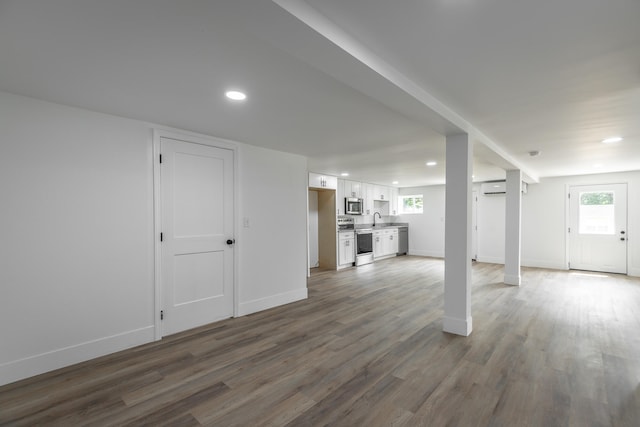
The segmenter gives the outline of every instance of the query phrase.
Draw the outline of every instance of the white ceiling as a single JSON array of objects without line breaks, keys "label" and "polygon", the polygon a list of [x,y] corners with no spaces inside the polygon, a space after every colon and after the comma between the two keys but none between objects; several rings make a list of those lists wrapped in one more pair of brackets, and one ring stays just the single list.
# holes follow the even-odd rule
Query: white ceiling
[{"label": "white ceiling", "polygon": [[[467,130],[476,144],[474,171],[477,180],[503,178],[503,167],[521,167],[530,178],[640,169],[640,3],[636,0],[566,0],[562,2],[442,0],[437,1],[309,0],[235,0],[135,0],[0,0],[0,90],[88,109],[148,121],[308,156],[310,169],[325,173],[351,172],[351,178],[386,184],[396,180],[403,186],[441,183],[444,179],[444,134]],[[232,86],[247,91],[249,99],[241,104],[227,102],[222,93]],[[606,146],[599,141],[615,134],[626,138],[620,143]],[[440,162],[433,169],[423,165],[428,159]],[[541,150],[540,157],[528,157],[530,150]]]}]

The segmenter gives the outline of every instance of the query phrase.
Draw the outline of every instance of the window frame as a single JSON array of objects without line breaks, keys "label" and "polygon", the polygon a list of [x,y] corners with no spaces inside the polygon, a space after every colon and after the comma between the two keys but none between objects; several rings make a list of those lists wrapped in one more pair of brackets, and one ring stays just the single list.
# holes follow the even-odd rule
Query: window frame
[{"label": "window frame", "polygon": [[[405,215],[424,214],[424,194],[411,194],[409,195],[398,195],[398,213],[401,215]],[[416,199],[420,199],[421,201],[419,209],[414,207],[414,211],[404,211],[405,203],[404,203],[405,199],[414,199],[414,206]]]}]

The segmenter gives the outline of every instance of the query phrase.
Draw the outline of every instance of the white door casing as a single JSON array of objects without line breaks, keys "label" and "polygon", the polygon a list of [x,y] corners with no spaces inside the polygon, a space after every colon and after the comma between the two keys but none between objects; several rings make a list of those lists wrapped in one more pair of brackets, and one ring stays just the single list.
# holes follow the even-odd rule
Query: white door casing
[{"label": "white door casing", "polygon": [[471,232],[472,238],[472,260],[477,260],[478,246],[478,228],[477,223],[478,197],[476,191],[472,191],[472,228]]},{"label": "white door casing", "polygon": [[161,335],[168,335],[233,316],[234,298],[234,253],[233,244],[227,244],[228,239],[233,241],[234,223],[234,206],[233,202],[234,182],[234,151],[162,136],[159,139],[159,148],[162,159],[160,166],[160,218],[162,237],[160,245],[160,308],[163,314]]},{"label": "white door casing", "polygon": [[309,247],[308,252],[309,264],[308,269],[312,268],[319,267],[319,255],[318,222],[318,192],[309,190],[308,193],[308,237]]},{"label": "white door casing", "polygon": [[569,221],[568,234],[569,268],[574,269],[627,274],[627,184],[603,184],[601,185],[571,186],[569,190]]}]

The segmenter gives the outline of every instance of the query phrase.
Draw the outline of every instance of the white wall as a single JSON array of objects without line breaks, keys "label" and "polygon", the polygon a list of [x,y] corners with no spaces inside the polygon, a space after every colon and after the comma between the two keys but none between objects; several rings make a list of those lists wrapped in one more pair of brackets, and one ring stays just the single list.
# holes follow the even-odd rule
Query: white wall
[{"label": "white wall", "polygon": [[238,281],[240,294],[239,315],[243,315],[306,298],[307,294],[306,282],[307,274],[307,185],[308,179],[306,157],[245,145],[240,148],[241,186],[241,196],[240,217],[249,219],[250,228],[241,227],[238,241],[239,259]]},{"label": "white wall", "polygon": [[566,269],[566,237],[567,223],[566,212],[567,190],[570,185],[608,184],[613,183],[628,183],[628,275],[640,276],[640,217],[640,171],[631,172],[551,178],[542,179],[540,184],[529,185],[527,194],[523,196],[522,217],[522,265]]},{"label": "white wall", "polygon": [[[0,191],[1,209],[0,282],[0,385],[5,383],[153,340],[154,329],[152,124],[91,112],[0,92]],[[306,158],[238,144],[238,242],[236,254],[238,269],[239,313],[245,313],[306,297]],[[249,217],[251,229],[241,228],[243,215]]]},{"label": "white wall", "polygon": [[477,261],[481,262],[496,263],[504,264],[505,222],[505,195],[491,195],[485,196],[477,185],[476,190],[478,198],[477,215],[477,222],[478,226],[477,235],[478,248]]},{"label": "white wall", "polygon": [[153,339],[153,276],[152,133],[149,127],[137,122],[0,93],[0,198],[2,205],[0,259],[0,282],[2,289],[0,304],[0,384],[34,374]]},{"label": "white wall", "polygon": [[[582,185],[616,183],[628,183],[628,275],[640,276],[640,228],[640,171],[630,172],[541,179],[541,183],[529,185],[527,194],[522,196],[522,265],[526,266],[559,269],[566,269],[566,210],[567,190],[570,185]],[[401,215],[397,220],[409,223],[410,254],[444,257],[444,186],[428,186],[422,187],[400,189],[400,195],[424,194],[425,213],[421,215]],[[504,239],[505,197],[498,195],[482,195],[478,184],[478,262],[504,263]]]},{"label": "white wall", "polygon": [[437,186],[432,186],[405,188],[399,189],[399,195],[410,195],[423,194],[424,205],[423,214],[413,214],[399,215],[396,220],[399,222],[405,222],[409,224],[409,254],[413,255],[437,257],[444,257],[445,217],[445,186],[439,185]]}]

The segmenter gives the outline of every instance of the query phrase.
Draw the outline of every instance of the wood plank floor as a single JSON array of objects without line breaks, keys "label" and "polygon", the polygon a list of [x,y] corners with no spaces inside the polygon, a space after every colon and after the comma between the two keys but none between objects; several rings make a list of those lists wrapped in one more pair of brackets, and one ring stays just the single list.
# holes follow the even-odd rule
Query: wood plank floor
[{"label": "wood plank floor", "polygon": [[157,342],[32,378],[0,388],[0,425],[105,425],[321,426],[640,426],[640,280],[624,276],[524,268],[521,288],[502,285],[502,266],[475,263],[472,310],[474,331],[467,339],[441,332],[443,296],[443,260],[406,256],[337,272],[320,272],[309,279],[309,300],[195,329]]}]

